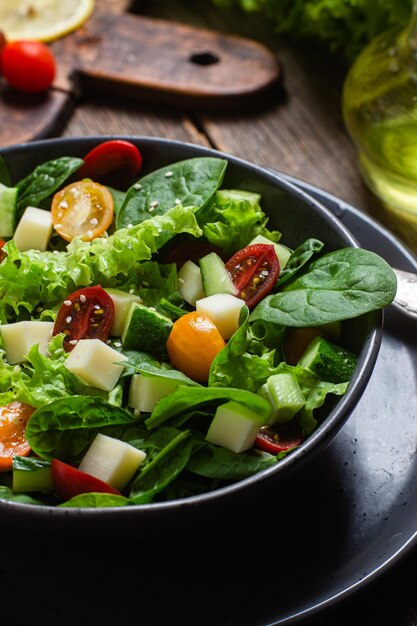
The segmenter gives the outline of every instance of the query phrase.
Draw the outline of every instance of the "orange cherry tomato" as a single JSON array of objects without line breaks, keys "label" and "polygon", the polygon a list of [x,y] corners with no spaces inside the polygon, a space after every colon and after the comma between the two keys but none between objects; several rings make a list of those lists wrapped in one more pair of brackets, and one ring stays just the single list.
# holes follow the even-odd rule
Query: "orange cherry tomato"
[{"label": "orange cherry tomato", "polygon": [[181,371],[192,379],[198,382],[207,382],[212,361],[218,353],[226,344],[214,323],[206,315],[194,311],[181,316],[174,324],[167,342],[168,355],[174,367]]},{"label": "orange cherry tomato", "polygon": [[90,180],[81,180],[68,185],[54,195],[51,208],[53,226],[60,236],[69,242],[75,237],[79,236],[86,241],[90,241],[103,234],[113,221],[114,211],[114,204],[112,195],[106,187]]},{"label": "orange cherry tomato", "polygon": [[12,461],[14,456],[26,456],[30,453],[31,449],[26,439],[25,433],[27,421],[35,410],[32,406],[16,401],[0,408],[0,472],[9,471],[12,467]]}]

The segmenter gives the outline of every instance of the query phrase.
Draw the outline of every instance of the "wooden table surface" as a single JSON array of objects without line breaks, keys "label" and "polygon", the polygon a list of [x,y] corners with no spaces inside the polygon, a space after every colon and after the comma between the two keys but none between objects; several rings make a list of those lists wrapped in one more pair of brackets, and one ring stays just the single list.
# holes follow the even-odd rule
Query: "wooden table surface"
[{"label": "wooden table surface", "polygon": [[[345,130],[340,109],[341,88],[346,68],[341,61],[314,46],[296,45],[276,35],[271,26],[256,16],[248,17],[236,12],[222,13],[208,2],[152,0],[138,3],[138,13],[239,34],[260,40],[276,52],[284,73],[284,91],[277,96],[276,103],[265,108],[259,102],[259,110],[250,114],[205,114],[146,105],[125,98],[82,96],[61,134],[67,136],[106,134],[128,134],[165,137],[210,146],[312,183],[360,209],[382,220],[378,205],[364,186],[358,173],[355,150]],[[311,626],[406,626],[417,625],[417,555],[413,553],[366,589],[326,613],[307,622]]]}]

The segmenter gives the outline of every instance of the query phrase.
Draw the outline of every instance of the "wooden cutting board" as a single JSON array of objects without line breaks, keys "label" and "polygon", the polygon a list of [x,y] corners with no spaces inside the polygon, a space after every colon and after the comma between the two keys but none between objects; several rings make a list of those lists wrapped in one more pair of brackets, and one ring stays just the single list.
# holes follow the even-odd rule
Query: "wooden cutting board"
[{"label": "wooden cutting board", "polygon": [[229,112],[256,110],[278,97],[281,74],[280,64],[274,54],[261,44],[252,40],[164,20],[140,16],[128,12],[128,0],[96,0],[96,6],[90,18],[80,29],[50,44],[57,61],[58,72],[53,87],[47,93],[31,95],[20,93],[0,83],[0,147],[55,135],[64,123],[82,92],[91,92],[95,94],[106,93],[138,99],[142,101],[190,110]]}]

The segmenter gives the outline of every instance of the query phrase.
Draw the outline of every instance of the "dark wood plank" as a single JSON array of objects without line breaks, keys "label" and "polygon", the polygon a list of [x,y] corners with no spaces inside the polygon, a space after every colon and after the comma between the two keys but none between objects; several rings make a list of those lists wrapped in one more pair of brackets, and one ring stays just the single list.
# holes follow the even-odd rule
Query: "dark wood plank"
[{"label": "dark wood plank", "polygon": [[89,97],[82,99],[67,124],[63,132],[64,136],[106,135],[110,134],[121,135],[131,135],[154,136],[174,139],[204,145],[209,145],[206,136],[198,130],[186,115],[178,112],[174,113],[170,110],[162,107],[151,107],[120,98],[105,96],[98,98]]}]

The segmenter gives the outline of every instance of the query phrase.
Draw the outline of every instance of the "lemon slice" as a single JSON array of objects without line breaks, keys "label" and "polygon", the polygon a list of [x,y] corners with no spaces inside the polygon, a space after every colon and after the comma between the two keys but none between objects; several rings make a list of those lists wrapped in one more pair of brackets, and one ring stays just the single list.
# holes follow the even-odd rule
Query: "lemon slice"
[{"label": "lemon slice", "polygon": [[25,40],[50,41],[58,38],[78,28],[88,19],[94,8],[95,0],[0,0],[0,30],[5,34],[7,41]]}]

